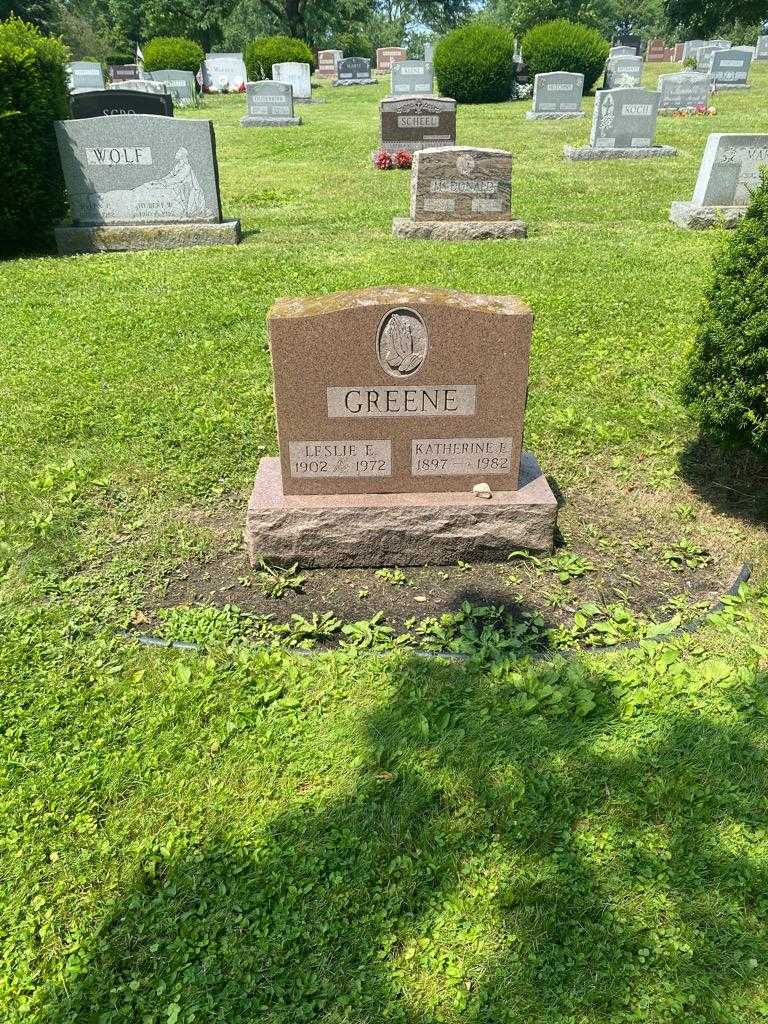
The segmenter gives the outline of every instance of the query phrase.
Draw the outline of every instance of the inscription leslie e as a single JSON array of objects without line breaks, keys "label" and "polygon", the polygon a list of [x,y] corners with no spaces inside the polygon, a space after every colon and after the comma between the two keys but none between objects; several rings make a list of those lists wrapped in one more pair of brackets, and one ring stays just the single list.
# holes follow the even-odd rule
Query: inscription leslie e
[{"label": "inscription leslie e", "polygon": [[373,477],[390,476],[392,471],[391,454],[391,440],[364,440],[360,441],[302,441],[289,443],[290,471],[293,478],[350,477]]}]

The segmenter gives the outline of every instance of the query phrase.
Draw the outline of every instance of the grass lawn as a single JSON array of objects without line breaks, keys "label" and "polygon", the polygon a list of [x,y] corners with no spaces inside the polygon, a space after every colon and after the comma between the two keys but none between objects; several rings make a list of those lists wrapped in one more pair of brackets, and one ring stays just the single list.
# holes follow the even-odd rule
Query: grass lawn
[{"label": "grass lawn", "polygon": [[[225,215],[241,217],[246,238],[240,247],[22,260],[0,265],[0,681],[0,1020],[11,1022],[341,1024],[468,1022],[472,1024],[752,1024],[768,1019],[768,591],[768,480],[764,468],[701,443],[677,398],[678,375],[722,232],[681,232],[666,220],[672,200],[690,199],[707,133],[767,131],[768,66],[756,66],[751,91],[718,95],[716,118],[659,119],[657,141],[679,147],[675,160],[579,164],[562,160],[562,145],[587,141],[592,99],[583,122],[526,123],[524,103],[459,108],[459,143],[512,150],[514,211],[530,225],[528,241],[451,244],[393,241],[390,221],[408,210],[409,175],[370,168],[383,89],[318,89],[324,102],[301,108],[301,129],[241,129],[244,97],[220,97],[183,116],[214,119]],[[356,579],[348,645],[314,655],[244,643],[255,623],[222,597],[164,611],[166,636],[204,641],[204,653],[144,648],[117,633],[149,621],[180,578],[228,557],[251,584],[236,541],[259,457],[277,453],[264,316],[275,298],[400,282],[520,295],[536,311],[526,441],[564,494],[562,552],[601,570],[523,562],[485,570],[450,566],[430,584],[482,603],[490,582],[529,606],[527,624],[544,642],[530,658],[470,611],[451,636],[468,661],[425,658],[371,621],[385,587],[417,618],[416,587]],[[753,579],[695,634],[669,638],[663,621],[691,612],[694,595],[721,589],[745,560]],[[296,608],[290,595],[267,604],[275,619],[256,623],[266,637]],[[579,643],[639,638],[636,648],[592,653]],[[645,578],[665,596],[633,619]],[[670,66],[646,68],[648,85]]]}]

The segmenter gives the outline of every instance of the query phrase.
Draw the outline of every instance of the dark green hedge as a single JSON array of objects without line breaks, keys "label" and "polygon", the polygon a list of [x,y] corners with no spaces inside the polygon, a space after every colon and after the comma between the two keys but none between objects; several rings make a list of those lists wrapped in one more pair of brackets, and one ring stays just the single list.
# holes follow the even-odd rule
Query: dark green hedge
[{"label": "dark green hedge", "polygon": [[69,55],[64,45],[57,40],[43,36],[35,27],[15,18],[0,23],[0,256],[6,257],[48,248],[53,244],[53,226],[63,218],[66,211],[66,199],[53,121],[69,117],[68,92],[65,68]]},{"label": "dark green hedge", "polygon": [[584,93],[592,89],[603,71],[610,48],[609,43],[595,29],[563,19],[559,19],[536,26],[525,34],[520,45],[531,82],[536,74],[560,71],[584,74]]},{"label": "dark green hedge", "polygon": [[266,36],[255,39],[247,45],[244,56],[249,81],[268,80],[272,78],[272,65],[276,63],[291,62],[306,63],[310,65],[310,71],[314,70],[315,60],[313,52],[302,40],[285,36]]},{"label": "dark green hedge", "polygon": [[683,385],[683,399],[697,417],[703,434],[722,444],[749,447],[763,458],[768,459],[768,173],[764,173],[762,184],[755,192],[744,219],[716,261],[713,283],[707,295]]},{"label": "dark green hedge", "polygon": [[434,55],[434,70],[440,92],[444,96],[454,98],[460,103],[500,102],[511,98],[514,73],[513,57],[514,53],[514,40],[512,34],[502,27],[490,24],[471,24],[455,30],[444,37],[437,44]]},{"label": "dark green hedge", "polygon": [[204,52],[201,46],[193,40],[185,37],[174,37],[158,36],[148,41],[144,48],[144,67],[149,72],[168,69],[188,71],[197,74],[204,59]]}]

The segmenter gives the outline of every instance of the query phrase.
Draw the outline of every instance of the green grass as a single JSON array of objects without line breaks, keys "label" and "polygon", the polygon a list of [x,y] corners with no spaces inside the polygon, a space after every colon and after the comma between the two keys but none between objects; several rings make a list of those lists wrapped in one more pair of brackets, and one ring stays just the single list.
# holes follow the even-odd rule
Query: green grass
[{"label": "green grass", "polygon": [[[390,220],[408,209],[408,174],[373,171],[379,90],[320,90],[327,102],[300,109],[306,125],[292,130],[241,130],[242,97],[217,98],[189,116],[215,120],[225,214],[240,217],[247,235],[241,247],[21,260],[0,266],[0,569],[0,774],[0,1019],[15,1022],[245,1022],[556,1024],[639,1021],[649,1024],[755,1024],[768,1018],[768,803],[768,610],[763,582],[768,562],[765,504],[736,457],[713,461],[723,492],[702,486],[701,448],[677,398],[677,380],[720,233],[679,232],[666,221],[671,201],[690,198],[708,132],[764,130],[768,68],[756,67],[751,92],[718,96],[716,119],[660,120],[656,139],[680,149],[675,160],[579,165],[562,160],[563,143],[586,141],[590,123],[527,123],[524,103],[460,109],[459,142],[512,150],[514,211],[531,226],[526,242],[443,245],[392,240]],[[220,643],[204,655],[139,649],[114,637],[169,567],[216,548],[209,515],[223,506],[243,509],[259,456],[276,451],[264,317],[275,298],[380,284],[419,283],[522,296],[536,313],[526,440],[565,493],[614,507],[685,508],[691,542],[755,564],[755,584],[696,636],[605,657],[451,664],[398,652],[376,659],[348,651],[312,659]]]}]

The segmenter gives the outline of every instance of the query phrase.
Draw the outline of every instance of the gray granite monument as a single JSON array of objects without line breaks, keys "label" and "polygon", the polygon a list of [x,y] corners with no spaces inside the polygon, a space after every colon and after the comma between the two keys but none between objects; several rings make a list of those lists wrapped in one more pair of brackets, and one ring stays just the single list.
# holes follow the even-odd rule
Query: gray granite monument
[{"label": "gray granite monument", "polygon": [[699,230],[714,227],[734,228],[742,218],[750,201],[751,191],[760,183],[760,168],[768,166],[768,134],[748,134],[725,133],[709,135],[691,202],[673,202],[670,212],[670,220],[679,227]]},{"label": "gray granite monument", "polygon": [[724,50],[720,50],[713,53],[710,65],[709,78],[715,90],[719,91],[730,89],[749,89],[748,77],[753,55],[751,49],[732,48]]},{"label": "gray granite monument", "polygon": [[213,123],[206,120],[182,120],[157,115],[125,114],[113,116],[54,122],[72,221],[55,229],[60,253],[113,251],[211,244],[237,244],[240,240],[240,221],[222,221]]},{"label": "gray granite monument", "polygon": [[643,64],[643,59],[638,56],[619,56],[607,59],[604,78],[604,89],[639,87],[641,83]]},{"label": "gray granite monument", "polygon": [[429,42],[424,44],[424,58],[425,62],[432,64],[434,59],[434,44]]},{"label": "gray granite monument", "polygon": [[581,106],[583,93],[584,77],[581,73],[553,72],[537,74],[534,79],[533,106],[532,110],[526,113],[526,119],[535,120],[578,118],[585,116]]},{"label": "gray granite monument", "polygon": [[76,119],[125,114],[151,114],[163,116],[174,116],[173,98],[167,94],[159,95],[131,90],[123,90],[116,87],[106,90],[80,91],[71,95],[70,100],[71,116]]},{"label": "gray granite monument", "polygon": [[637,56],[637,51],[635,47],[625,46],[617,45],[619,46],[612,46],[609,51],[609,58],[629,56]]},{"label": "gray granite monument", "polygon": [[708,77],[691,70],[676,73],[660,75],[658,81],[659,103],[659,115],[666,115],[680,111],[691,111],[700,106],[708,106],[711,86]]},{"label": "gray granite monument", "polygon": [[69,91],[104,89],[105,83],[101,64],[89,61],[74,61],[66,66],[69,87]]},{"label": "gray granite monument", "polygon": [[311,76],[311,71],[309,63],[293,62],[283,62],[272,65],[272,79],[277,82],[283,82],[291,85],[293,90],[293,103],[312,103]]},{"label": "gray granite monument", "polygon": [[339,60],[336,67],[336,77],[333,83],[334,86],[348,86],[371,85],[376,84],[371,72],[371,63],[369,59],[360,57],[347,57]]},{"label": "gray granite monument", "polygon": [[511,180],[512,154],[506,151],[463,147],[421,149],[414,155],[411,182],[410,218],[396,218],[393,222],[393,233],[399,238],[456,241],[494,239],[518,239],[527,237],[527,227],[524,222],[512,219],[511,202]]},{"label": "gray granite monument", "polygon": [[161,81],[144,78],[140,79],[125,80],[119,83],[112,83],[106,86],[108,90],[120,89],[121,90],[130,90],[142,93],[158,95],[167,95],[169,91],[165,83]]},{"label": "gray granite monument", "polygon": [[302,123],[301,118],[294,115],[292,88],[290,84],[266,80],[247,83],[247,114],[239,121],[243,127],[283,127],[296,126]]},{"label": "gray granite monument", "polygon": [[641,88],[622,88],[609,90],[598,90],[596,97],[589,145],[581,148],[565,147],[564,154],[567,159],[578,160],[633,159],[655,157],[674,156],[678,153],[674,147],[653,145],[660,93]]},{"label": "gray granite monument", "polygon": [[247,75],[242,53],[232,52],[225,53],[206,53],[202,66],[203,90],[211,92],[231,92],[244,91]]},{"label": "gray granite monument", "polygon": [[758,38],[755,53],[755,60],[759,61],[768,60],[768,35],[763,35]]},{"label": "gray granite monument", "polygon": [[148,73],[151,80],[155,82],[162,83],[173,98],[175,104],[179,106],[197,105],[197,92],[195,75],[191,72],[177,69],[163,69]]},{"label": "gray granite monument", "polygon": [[406,60],[392,64],[391,77],[391,95],[395,96],[408,95],[431,95],[434,90],[434,77],[432,64],[418,60]]},{"label": "gray granite monument", "polygon": [[722,50],[730,49],[730,43],[719,40],[705,42],[696,52],[697,70],[702,73],[709,74],[711,67],[714,54]]}]

